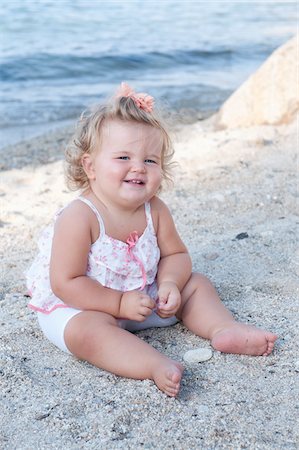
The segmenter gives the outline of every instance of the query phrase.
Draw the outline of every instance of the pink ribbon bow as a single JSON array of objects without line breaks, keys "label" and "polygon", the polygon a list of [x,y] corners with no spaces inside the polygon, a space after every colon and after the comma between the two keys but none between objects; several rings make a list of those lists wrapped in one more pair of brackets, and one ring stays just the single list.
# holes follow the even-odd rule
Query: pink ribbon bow
[{"label": "pink ribbon bow", "polygon": [[154,98],[151,96],[145,93],[137,93],[127,84],[128,83],[122,82],[120,87],[116,93],[116,98],[124,97],[128,97],[133,99],[138,108],[142,109],[146,112],[151,113],[153,109],[154,102]]},{"label": "pink ribbon bow", "polygon": [[134,230],[129,236],[126,242],[128,245],[127,249],[127,253],[131,260],[134,260],[140,266],[142,274],[143,282],[141,288],[140,286],[140,290],[143,290],[146,284],[146,273],[142,261],[133,253],[133,249],[138,241],[139,237],[138,238],[138,233]]}]

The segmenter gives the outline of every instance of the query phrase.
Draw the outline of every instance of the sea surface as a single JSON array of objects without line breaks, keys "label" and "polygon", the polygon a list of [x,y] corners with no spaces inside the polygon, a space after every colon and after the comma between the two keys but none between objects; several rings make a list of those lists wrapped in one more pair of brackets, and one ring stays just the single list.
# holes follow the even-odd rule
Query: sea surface
[{"label": "sea surface", "polygon": [[262,1],[192,1],[165,0],[155,1],[133,0],[129,1],[51,0],[0,0],[0,41],[1,87],[0,120],[1,146],[21,140],[73,121],[83,109],[111,95],[118,84],[125,80],[139,91],[145,91],[158,98],[161,103],[174,110],[184,112],[187,120],[194,121],[208,116],[219,108],[222,103],[249,75],[255,71],[274,50],[295,34],[298,17],[298,7],[296,2]]}]

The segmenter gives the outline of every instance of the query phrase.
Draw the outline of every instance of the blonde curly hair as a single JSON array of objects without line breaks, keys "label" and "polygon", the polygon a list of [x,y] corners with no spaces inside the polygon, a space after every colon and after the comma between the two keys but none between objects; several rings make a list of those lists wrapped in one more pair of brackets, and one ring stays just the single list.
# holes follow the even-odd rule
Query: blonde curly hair
[{"label": "blonde curly hair", "polygon": [[173,156],[174,152],[171,140],[161,115],[156,110],[147,112],[139,107],[132,97],[114,97],[105,104],[96,106],[93,110],[87,111],[82,114],[80,118],[74,135],[67,147],[65,153],[65,166],[66,184],[70,190],[85,189],[89,186],[89,181],[82,165],[82,158],[84,154],[92,154],[99,146],[101,132],[104,122],[109,119],[117,119],[123,121],[128,121],[147,124],[161,131],[163,143],[162,148],[162,173],[163,181],[168,182],[172,182],[171,169],[174,164],[171,160]]}]

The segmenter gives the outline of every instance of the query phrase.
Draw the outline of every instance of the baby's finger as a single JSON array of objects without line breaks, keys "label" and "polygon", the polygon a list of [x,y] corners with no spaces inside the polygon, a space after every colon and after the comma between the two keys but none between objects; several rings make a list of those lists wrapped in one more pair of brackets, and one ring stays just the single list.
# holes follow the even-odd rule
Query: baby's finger
[{"label": "baby's finger", "polygon": [[169,317],[175,314],[178,308],[174,306],[170,306],[172,307],[159,307],[158,309],[159,313],[164,314],[162,315],[167,315]]},{"label": "baby's finger", "polygon": [[159,299],[157,303],[158,310],[159,309],[165,309],[166,311],[167,307],[167,303],[165,302],[163,302]]},{"label": "baby's finger", "polygon": [[157,309],[156,312],[156,314],[160,316],[161,318],[165,318],[172,317],[174,314],[174,312],[164,311],[160,309]]},{"label": "baby's finger", "polygon": [[141,305],[149,308],[152,310],[156,305],[155,301],[148,296],[147,295],[143,297],[142,297],[141,301]]},{"label": "baby's finger", "polygon": [[146,319],[148,317],[141,314],[137,314],[136,318],[134,320],[138,322],[144,322]]},{"label": "baby's finger", "polygon": [[142,307],[140,310],[140,314],[141,314],[146,317],[150,316],[152,313],[152,309],[147,307]]},{"label": "baby's finger", "polygon": [[174,305],[171,304],[167,302],[168,303],[161,303],[159,302],[157,306],[159,310],[164,310],[162,311],[168,312],[172,309]]},{"label": "baby's finger", "polygon": [[167,302],[169,294],[169,292],[164,292],[158,291],[158,301],[162,304],[168,303]]}]

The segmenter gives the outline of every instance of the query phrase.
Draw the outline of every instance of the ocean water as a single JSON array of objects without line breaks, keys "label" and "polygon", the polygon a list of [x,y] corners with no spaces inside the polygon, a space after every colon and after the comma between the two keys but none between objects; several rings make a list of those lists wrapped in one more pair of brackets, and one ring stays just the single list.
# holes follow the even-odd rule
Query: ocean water
[{"label": "ocean water", "polygon": [[222,102],[279,46],[295,34],[298,17],[298,8],[296,2],[262,1],[184,1],[174,0],[152,1],[135,0],[127,1],[55,0],[12,0],[8,2],[0,0],[0,34],[1,94],[0,117],[1,146],[26,138],[72,121],[87,107],[109,96],[121,81],[126,81],[139,91],[145,91],[158,98],[160,102],[177,111],[183,111],[188,120],[194,121],[207,116],[218,109]]}]

